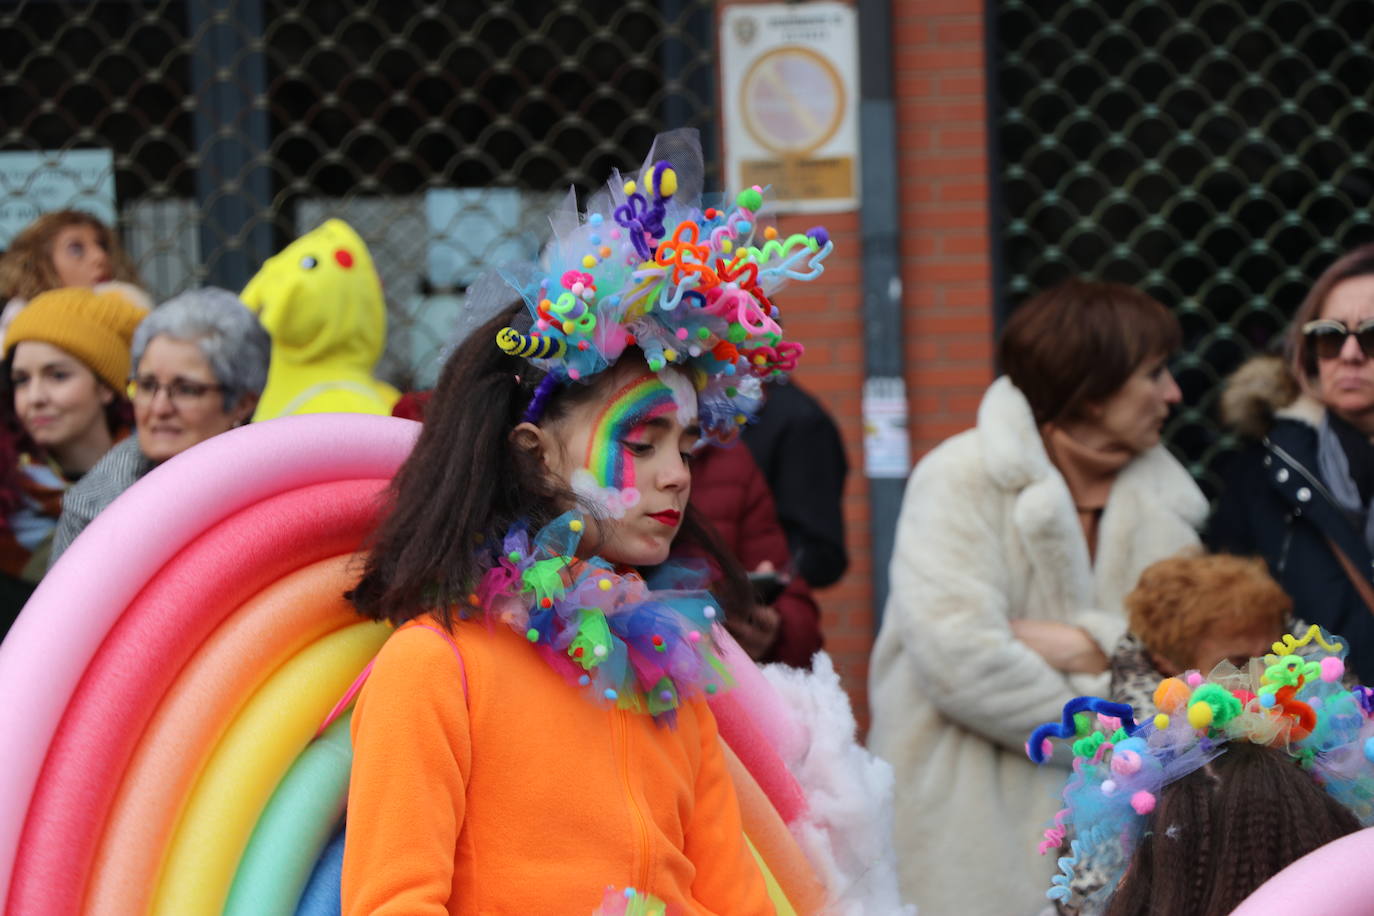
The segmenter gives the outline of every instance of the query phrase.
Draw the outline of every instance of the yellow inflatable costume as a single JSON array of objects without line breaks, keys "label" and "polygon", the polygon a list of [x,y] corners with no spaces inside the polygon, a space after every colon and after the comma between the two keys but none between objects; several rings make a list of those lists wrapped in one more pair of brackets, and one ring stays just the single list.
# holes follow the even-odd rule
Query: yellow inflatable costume
[{"label": "yellow inflatable costume", "polygon": [[391,386],[372,377],[373,368],[383,352],[386,338],[386,313],[381,284],[365,243],[347,223],[332,218],[269,258],[245,288],[240,299],[257,314],[273,341],[269,374],[254,420],[299,414],[333,412],[389,414],[400,393]]}]

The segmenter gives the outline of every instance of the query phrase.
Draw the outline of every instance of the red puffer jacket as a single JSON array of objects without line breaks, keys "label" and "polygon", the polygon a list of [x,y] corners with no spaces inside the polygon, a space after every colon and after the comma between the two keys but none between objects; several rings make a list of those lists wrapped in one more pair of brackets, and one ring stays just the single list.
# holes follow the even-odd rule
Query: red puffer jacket
[{"label": "red puffer jacket", "polygon": [[[691,504],[712,523],[722,540],[746,570],[754,570],[766,559],[782,574],[790,570],[790,558],[786,539],[764,476],[747,448],[736,445],[728,448],[705,448],[693,456]],[[795,574],[786,589],[773,605],[781,617],[778,639],[762,662],[780,662],[799,667],[808,667],[813,654],[822,647],[819,609],[805,581]]]}]

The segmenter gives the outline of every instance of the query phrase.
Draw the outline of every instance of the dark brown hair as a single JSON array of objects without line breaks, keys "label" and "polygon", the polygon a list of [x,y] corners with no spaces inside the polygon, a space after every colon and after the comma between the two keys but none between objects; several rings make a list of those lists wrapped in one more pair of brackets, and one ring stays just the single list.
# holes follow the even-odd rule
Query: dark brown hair
[{"label": "dark brown hair", "polygon": [[1181,345],[1181,330],[1175,317],[1162,305],[1144,293],[1125,285],[1071,279],[1039,294],[1015,310],[1003,330],[999,345],[999,361],[1003,371],[1028,400],[1037,424],[1081,418],[1087,406],[1106,400],[1147,360],[1165,357]]},{"label": "dark brown hair", "polygon": [[1285,751],[1246,742],[1233,742],[1216,760],[1162,789],[1145,834],[1106,910],[1107,916],[1155,916],[1159,914],[1186,914],[1190,916],[1223,916],[1230,913],[1257,888],[1288,865],[1322,845],[1360,829],[1356,815],[1325,792]]},{"label": "dark brown hair", "polygon": [[[432,396],[425,403],[423,427],[415,447],[388,489],[389,510],[371,540],[362,578],[349,597],[363,616],[397,624],[433,611],[446,627],[453,624],[452,606],[465,599],[486,570],[476,544],[521,522],[536,531],[578,500],[552,476],[536,453],[514,445],[510,436],[544,375],[524,359],[508,355],[495,346],[496,334],[502,327],[529,325],[529,315],[516,303],[473,331],[448,359]],[[698,547],[720,570],[712,589],[727,615],[749,616],[753,605],[744,571],[689,504],[676,541]],[[575,405],[607,396],[608,372],[589,384],[564,386],[546,402],[540,425],[557,423]],[[621,359],[633,358],[638,351],[628,351]]]},{"label": "dark brown hair", "polygon": [[1301,327],[1308,322],[1319,318],[1326,299],[1335,286],[1346,280],[1363,276],[1374,275],[1374,244],[1368,244],[1355,249],[1335,261],[1318,277],[1295,313],[1286,333],[1284,341],[1285,356],[1294,379],[1311,381],[1317,374],[1315,354],[1309,353]]},{"label": "dark brown hair", "polygon": [[68,227],[83,225],[94,229],[101,245],[107,253],[111,278],[141,286],[137,272],[121,246],[117,234],[96,217],[81,210],[60,210],[42,214],[20,232],[0,259],[0,295],[27,300],[63,285],[53,264],[52,245],[57,234]]},{"label": "dark brown hair", "polygon": [[1151,564],[1143,572],[1135,588],[1125,598],[1131,630],[1149,650],[1162,656],[1180,670],[1193,667],[1192,650],[1198,639],[1220,622],[1242,620],[1269,623],[1277,639],[1282,635],[1292,609],[1292,600],[1269,574],[1263,559],[1216,554],[1170,557]]}]

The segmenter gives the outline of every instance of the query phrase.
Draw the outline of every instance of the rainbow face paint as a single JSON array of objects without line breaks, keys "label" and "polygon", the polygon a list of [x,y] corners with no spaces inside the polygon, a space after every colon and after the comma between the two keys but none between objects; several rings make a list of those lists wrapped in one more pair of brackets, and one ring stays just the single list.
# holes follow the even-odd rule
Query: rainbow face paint
[{"label": "rainbow face paint", "polygon": [[618,518],[639,501],[633,456],[625,443],[635,441],[644,425],[654,419],[675,413],[682,424],[694,421],[696,396],[691,384],[677,372],[662,375],[648,374],[632,381],[612,396],[596,419],[588,441],[583,468],[575,472],[571,481],[575,492],[604,508],[610,517]]}]

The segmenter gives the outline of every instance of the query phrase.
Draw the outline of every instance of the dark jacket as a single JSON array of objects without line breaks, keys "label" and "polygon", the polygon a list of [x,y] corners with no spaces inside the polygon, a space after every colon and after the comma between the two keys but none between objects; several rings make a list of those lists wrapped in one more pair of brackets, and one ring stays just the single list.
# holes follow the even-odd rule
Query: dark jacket
[{"label": "dark jacket", "polygon": [[841,499],[848,469],[843,440],[834,421],[816,399],[795,384],[772,385],[757,421],[744,429],[743,439],[765,477],[799,574],[815,589],[837,582],[848,567]]},{"label": "dark jacket", "polygon": [[[1256,403],[1250,403],[1248,413],[1238,409],[1233,381],[1223,406],[1229,420],[1247,434],[1260,436],[1223,468],[1222,478],[1226,486],[1203,538],[1211,550],[1264,557],[1272,574],[1294,601],[1294,614],[1350,642],[1349,662],[1364,683],[1374,682],[1374,615],[1340,564],[1332,545],[1342,551],[1362,575],[1374,586],[1374,561],[1361,533],[1331,497],[1317,470],[1317,425],[1322,418],[1321,406],[1303,397],[1286,404],[1262,397],[1258,407],[1270,407],[1268,427],[1254,421]],[[1258,371],[1259,365],[1251,362],[1241,372]]]},{"label": "dark jacket", "polygon": [[[767,483],[747,448],[736,446],[725,448],[704,448],[693,458],[691,504],[712,523],[726,548],[730,550],[746,570],[754,570],[766,559],[781,573],[792,567],[786,538],[780,525]],[[773,605],[781,617],[778,640],[762,661],[809,667],[812,655],[822,647],[819,609],[804,579],[795,575]]]}]

